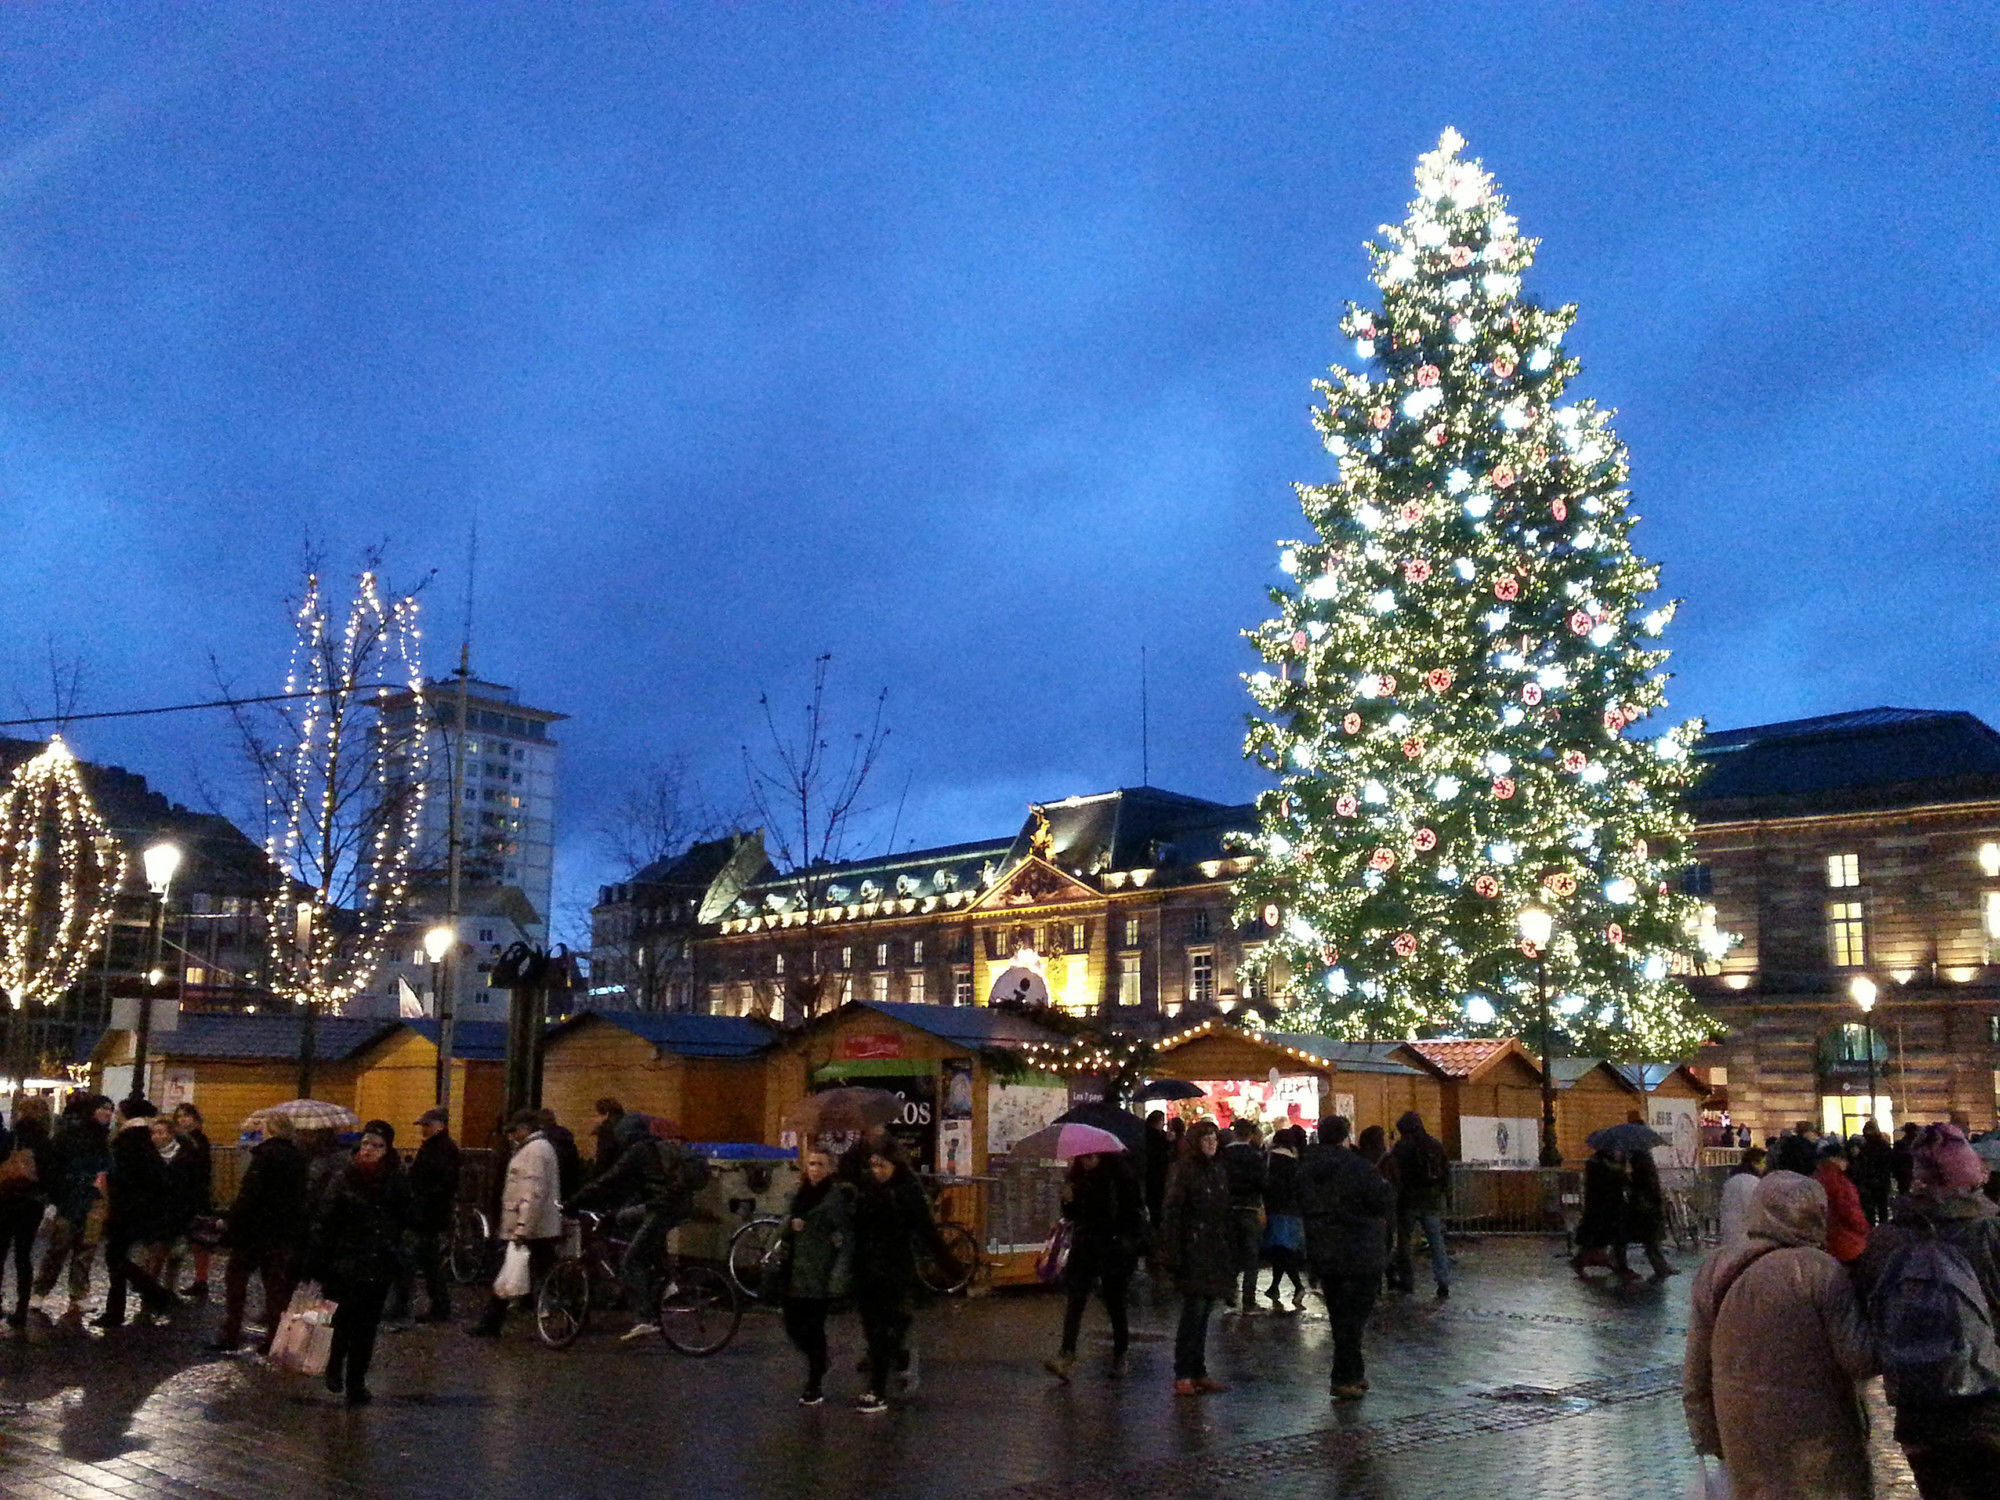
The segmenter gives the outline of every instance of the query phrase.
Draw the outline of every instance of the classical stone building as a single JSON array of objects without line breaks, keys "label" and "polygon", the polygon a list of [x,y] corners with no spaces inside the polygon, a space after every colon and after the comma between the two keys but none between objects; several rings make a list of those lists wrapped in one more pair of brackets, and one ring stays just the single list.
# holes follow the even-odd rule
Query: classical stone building
[{"label": "classical stone building", "polygon": [[1977,1128],[1993,1125],[2000,1051],[2000,765],[2000,735],[1966,712],[1877,709],[1710,734],[1698,751],[1709,770],[1690,802],[1698,825],[1699,863],[1689,871],[1689,888],[1712,901],[1716,926],[1742,939],[1724,960],[1687,982],[1720,1023],[1710,1081],[1724,1086],[1731,1117],[1761,1133],[1803,1118],[1852,1133],[1868,1113],[1871,1050],[1877,1118],[1930,1120],[1963,1110]]}]

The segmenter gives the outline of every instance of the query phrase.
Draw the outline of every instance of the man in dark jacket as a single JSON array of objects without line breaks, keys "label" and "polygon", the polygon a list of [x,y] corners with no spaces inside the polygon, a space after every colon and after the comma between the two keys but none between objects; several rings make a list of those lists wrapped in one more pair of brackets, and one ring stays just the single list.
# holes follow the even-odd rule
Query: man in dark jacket
[{"label": "man in dark jacket", "polygon": [[615,1097],[606,1096],[598,1099],[594,1106],[596,1121],[593,1131],[595,1152],[591,1167],[591,1176],[601,1176],[612,1168],[626,1143],[620,1132],[626,1113],[623,1103]]},{"label": "man in dark jacket", "polygon": [[1890,1198],[1895,1176],[1894,1149],[1876,1121],[1871,1118],[1864,1123],[1859,1144],[1850,1172],[1859,1194],[1865,1215],[1871,1225],[1887,1222]]},{"label": "man in dark jacket", "polygon": [[1258,1310],[1256,1298],[1260,1248],[1262,1242],[1267,1164],[1257,1123],[1240,1117],[1231,1124],[1230,1139],[1218,1155],[1227,1179],[1236,1238],[1237,1269],[1240,1280],[1240,1299],[1233,1290],[1223,1313],[1253,1314]]},{"label": "man in dark jacket", "polygon": [[[415,1270],[423,1275],[428,1303],[428,1321],[443,1323],[450,1319],[449,1284],[444,1261],[447,1237],[452,1230],[461,1165],[460,1150],[449,1134],[447,1111],[433,1107],[416,1121],[422,1138],[407,1173],[410,1201],[410,1241]],[[406,1273],[395,1292],[391,1317],[406,1317],[411,1307],[414,1277]]]},{"label": "man in dark jacket", "polygon": [[558,1165],[559,1192],[562,1201],[568,1201],[584,1183],[584,1171],[581,1155],[573,1133],[559,1123],[555,1111],[545,1108],[540,1111],[542,1133],[554,1149]]},{"label": "man in dark jacket", "polygon": [[239,1347],[250,1275],[256,1273],[262,1280],[265,1331],[258,1350],[267,1354],[297,1282],[299,1260],[308,1230],[307,1199],[308,1158],[293,1136],[292,1121],[282,1116],[269,1117],[266,1137],[252,1151],[235,1199],[225,1219],[223,1243],[230,1251],[225,1277],[224,1321],[211,1350],[229,1352]]},{"label": "man in dark jacket", "polygon": [[148,1312],[171,1311],[181,1301],[130,1257],[134,1247],[158,1241],[171,1194],[167,1165],[153,1143],[151,1123],[158,1110],[146,1099],[134,1097],[120,1105],[121,1126],[112,1143],[112,1163],[108,1178],[108,1210],[105,1241],[109,1288],[104,1312],[92,1325],[106,1330],[124,1326],[128,1284],[137,1289]]},{"label": "man in dark jacket", "polygon": [[617,1271],[635,1321],[623,1338],[640,1338],[657,1329],[647,1302],[652,1269],[672,1229],[692,1215],[695,1194],[707,1180],[707,1166],[671,1137],[652,1137],[625,1148],[612,1169],[583,1188],[565,1207],[632,1208],[639,1219]]},{"label": "man in dark jacket", "polygon": [[1319,1143],[1302,1154],[1298,1174],[1298,1198],[1305,1222],[1307,1254],[1327,1303],[1334,1342],[1331,1393],[1336,1401],[1358,1400],[1367,1390],[1361,1337],[1377,1296],[1387,1258],[1388,1223],[1398,1204],[1398,1190],[1370,1162],[1346,1146],[1350,1122],[1337,1114],[1320,1121]]},{"label": "man in dark jacket", "polygon": [[67,1262],[69,1306],[63,1315],[64,1322],[80,1326],[98,1244],[102,1239],[105,1209],[102,1185],[111,1167],[110,1139],[113,1105],[107,1097],[80,1093],[71,1097],[53,1134],[50,1185],[55,1214],[35,1285],[37,1297],[52,1292]]},{"label": "man in dark jacket", "polygon": [[1428,1133],[1418,1112],[1408,1111],[1397,1122],[1398,1137],[1391,1154],[1396,1164],[1398,1191],[1395,1256],[1390,1275],[1392,1289],[1407,1294],[1414,1290],[1413,1244],[1416,1229],[1421,1225],[1429,1246],[1437,1297],[1440,1301],[1449,1297],[1450,1268],[1443,1227],[1443,1211],[1451,1170],[1442,1144]]},{"label": "man in dark jacket", "polygon": [[1164,1111],[1154,1110],[1147,1115],[1144,1142],[1144,1184],[1145,1202],[1151,1224],[1156,1233],[1161,1222],[1167,1175],[1175,1155],[1176,1143],[1167,1130]]}]

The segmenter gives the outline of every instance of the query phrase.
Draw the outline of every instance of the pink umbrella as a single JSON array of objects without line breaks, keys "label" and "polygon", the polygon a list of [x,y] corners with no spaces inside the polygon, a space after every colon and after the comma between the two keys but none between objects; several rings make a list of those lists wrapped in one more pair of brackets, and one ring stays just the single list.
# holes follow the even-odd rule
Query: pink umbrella
[{"label": "pink umbrella", "polygon": [[1116,1135],[1099,1127],[1075,1123],[1058,1123],[1046,1127],[1016,1142],[1009,1154],[1028,1157],[1052,1158],[1059,1161],[1067,1161],[1082,1155],[1099,1155],[1125,1152],[1127,1148]]}]

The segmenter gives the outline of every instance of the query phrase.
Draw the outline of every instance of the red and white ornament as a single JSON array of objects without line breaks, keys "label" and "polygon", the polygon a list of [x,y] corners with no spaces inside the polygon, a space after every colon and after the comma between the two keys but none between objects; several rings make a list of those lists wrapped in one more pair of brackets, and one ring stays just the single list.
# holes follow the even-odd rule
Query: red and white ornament
[{"label": "red and white ornament", "polygon": [[1517,477],[1516,472],[1512,466],[1503,464],[1497,467],[1492,474],[1492,479],[1495,486],[1503,490],[1512,487]]},{"label": "red and white ornament", "polygon": [[1596,622],[1588,612],[1582,610],[1578,610],[1571,613],[1568,619],[1569,628],[1577,635],[1587,635],[1594,627]]},{"label": "red and white ornament", "polygon": [[1405,931],[1398,934],[1392,941],[1392,948],[1398,956],[1406,959],[1414,956],[1418,949],[1418,941],[1413,933]]},{"label": "red and white ornament", "polygon": [[1432,668],[1426,675],[1426,684],[1433,693],[1442,693],[1449,690],[1453,684],[1454,678],[1453,674],[1448,668]]},{"label": "red and white ornament", "polygon": [[1516,783],[1511,777],[1496,777],[1492,783],[1492,792],[1496,799],[1509,800],[1516,794]]},{"label": "red and white ornament", "polygon": [[1580,750],[1572,749],[1564,752],[1561,758],[1561,766],[1566,773],[1573,774],[1581,773],[1587,765],[1587,756]]},{"label": "red and white ornament", "polygon": [[1414,836],[1414,846],[1418,852],[1429,852],[1437,847],[1438,836],[1434,830],[1428,827],[1419,827]]},{"label": "red and white ornament", "polygon": [[1568,508],[1565,502],[1559,499],[1553,502],[1551,506],[1551,514],[1553,519],[1558,522],[1566,521],[1568,513]]},{"label": "red and white ornament", "polygon": [[1406,758],[1415,759],[1421,755],[1424,747],[1421,739],[1411,735],[1402,742],[1402,750]]},{"label": "red and white ornament", "polygon": [[1522,701],[1529,706],[1535,706],[1541,703],[1544,695],[1543,690],[1538,683],[1531,681],[1523,685],[1520,694]]},{"label": "red and white ornament", "polygon": [[1510,378],[1517,367],[1512,359],[1503,356],[1493,360],[1492,367],[1494,375],[1498,378],[1504,380]]},{"label": "red and white ornament", "polygon": [[1469,247],[1461,245],[1455,245],[1450,248],[1449,257],[1452,268],[1462,269],[1470,265],[1472,258],[1472,252]]},{"label": "red and white ornament", "polygon": [[1505,603],[1517,600],[1520,594],[1520,583],[1516,578],[1508,577],[1497,580],[1493,587],[1494,596]]},{"label": "red and white ornament", "polygon": [[1406,581],[1413,583],[1421,583],[1427,581],[1432,575],[1432,564],[1427,560],[1419,558],[1406,560],[1403,564],[1403,571]]},{"label": "red and white ornament", "polygon": [[1392,415],[1390,409],[1386,407],[1378,407],[1370,415],[1371,425],[1378,430],[1384,430],[1389,426]]},{"label": "red and white ornament", "polygon": [[1415,382],[1418,387],[1428,388],[1437,386],[1440,378],[1440,370],[1436,365],[1426,364],[1419,367],[1415,373]]},{"label": "red and white ornament", "polygon": [[1478,895],[1485,898],[1494,898],[1500,893],[1501,887],[1499,880],[1491,874],[1482,874],[1475,877],[1472,883],[1473,890]]},{"label": "red and white ornament", "polygon": [[1386,847],[1377,847],[1371,854],[1368,862],[1371,869],[1378,871],[1385,872],[1393,868],[1396,863],[1396,855]]},{"label": "red and white ornament", "polygon": [[1304,652],[1309,644],[1309,636],[1304,630],[1294,632],[1291,638],[1291,644],[1294,651]]},{"label": "red and white ornament", "polygon": [[1344,818],[1354,817],[1358,811],[1359,804],[1357,798],[1351,793],[1345,793],[1336,798],[1335,811],[1338,816]]},{"label": "red and white ornament", "polygon": [[1359,712],[1349,712],[1343,717],[1342,724],[1344,732],[1351,735],[1361,732],[1363,722]]}]

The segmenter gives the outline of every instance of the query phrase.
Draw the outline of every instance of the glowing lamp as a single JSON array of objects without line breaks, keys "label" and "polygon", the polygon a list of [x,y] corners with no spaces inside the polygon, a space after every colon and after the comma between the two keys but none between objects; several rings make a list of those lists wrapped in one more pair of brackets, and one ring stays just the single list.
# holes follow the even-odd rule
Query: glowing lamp
[{"label": "glowing lamp", "polygon": [[1988,877],[2000,877],[2000,842],[1987,841],[1981,845],[1978,852],[1978,858],[1982,870]]},{"label": "glowing lamp", "polygon": [[182,861],[182,852],[177,844],[167,841],[161,841],[146,848],[142,857],[146,880],[153,894],[164,897]]},{"label": "glowing lamp", "polygon": [[1525,942],[1538,949],[1545,947],[1552,936],[1554,920],[1549,911],[1531,905],[1520,912],[1517,919],[1520,932]]},{"label": "glowing lamp", "polygon": [[452,926],[439,924],[428,929],[423,935],[423,947],[433,965],[442,962],[455,945],[456,935]]},{"label": "glowing lamp", "polygon": [[1850,982],[1849,991],[1852,998],[1864,1014],[1870,1013],[1877,1000],[1879,989],[1875,982],[1866,975],[1856,975]]}]

